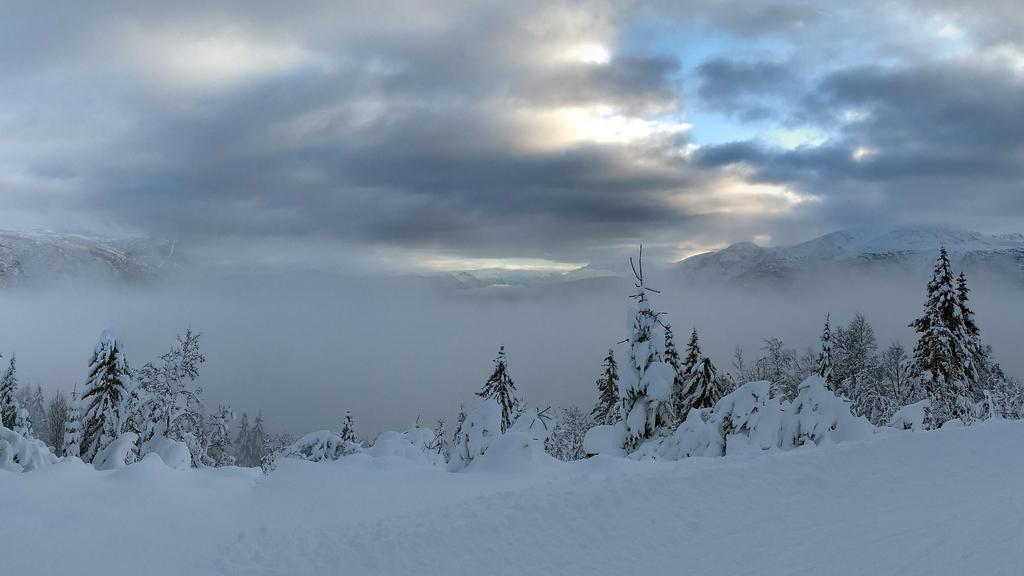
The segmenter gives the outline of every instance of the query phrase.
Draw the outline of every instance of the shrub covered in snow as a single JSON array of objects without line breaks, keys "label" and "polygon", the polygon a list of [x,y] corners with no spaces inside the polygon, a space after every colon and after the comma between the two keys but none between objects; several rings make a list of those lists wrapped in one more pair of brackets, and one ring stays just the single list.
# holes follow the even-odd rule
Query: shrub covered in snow
[{"label": "shrub covered in snow", "polygon": [[300,438],[282,452],[283,457],[296,458],[315,462],[336,460],[340,457],[362,451],[361,447],[357,444],[343,440],[340,435],[328,430],[312,432]]},{"label": "shrub covered in snow", "polygon": [[501,434],[502,414],[502,408],[496,399],[490,398],[482,401],[467,417],[454,443],[448,466],[449,471],[458,471],[464,469],[476,458],[485,452],[493,439]]},{"label": "shrub covered in snow", "polygon": [[849,401],[832,393],[828,388],[826,382],[821,376],[813,375],[805,380],[799,387],[797,396],[787,410],[782,441],[784,446],[799,446],[809,444],[820,445],[824,442],[834,442],[865,439],[873,435],[873,427],[867,419],[851,414]]},{"label": "shrub covered in snow", "polygon": [[183,442],[170,439],[163,436],[155,436],[142,445],[139,450],[140,458],[144,457],[151,453],[157,455],[170,468],[181,470],[185,470],[191,468],[192,456],[187,445]]},{"label": "shrub covered in snow", "polygon": [[[791,403],[772,396],[770,383],[766,381],[748,383],[719,400],[713,408],[691,411],[685,421],[669,436],[652,439],[629,456],[636,459],[651,458],[674,460],[694,456],[720,456],[870,438],[875,428],[865,419],[851,414],[848,401],[833,394],[820,376],[815,375],[806,379],[799,387],[797,398]],[[588,452],[613,455],[621,454],[611,447],[621,431],[612,425],[591,429],[584,444]]]},{"label": "shrub covered in snow", "polygon": [[925,418],[930,405],[930,401],[925,399],[899,409],[893,416],[890,422],[891,427],[903,430],[921,431],[925,429]]},{"label": "shrub covered in snow", "polygon": [[23,436],[10,429],[0,426],[0,470],[5,470],[13,472],[31,471],[55,463],[57,458],[42,441]]},{"label": "shrub covered in snow", "polygon": [[126,432],[117,437],[116,439],[97,452],[92,461],[94,467],[98,470],[107,470],[123,468],[129,464],[134,463],[134,448],[139,436],[132,432]]}]

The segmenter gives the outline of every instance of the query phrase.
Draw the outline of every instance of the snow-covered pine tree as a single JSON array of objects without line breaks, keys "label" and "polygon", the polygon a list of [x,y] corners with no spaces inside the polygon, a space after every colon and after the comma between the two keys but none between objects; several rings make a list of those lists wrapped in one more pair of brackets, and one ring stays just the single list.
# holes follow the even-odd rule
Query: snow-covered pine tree
[{"label": "snow-covered pine tree", "polygon": [[35,388],[28,388],[31,390],[25,403],[24,407],[28,410],[31,423],[31,427],[34,437],[42,441],[49,446],[53,446],[53,439],[48,435],[49,430],[46,415],[45,398],[40,384],[36,384]]},{"label": "snow-covered pine tree", "polygon": [[250,450],[251,432],[247,413],[243,412],[240,423],[234,446],[236,463],[240,466],[247,467],[254,467],[259,464],[253,464]]},{"label": "snow-covered pine tree", "polygon": [[230,466],[235,464],[234,448],[232,444],[229,427],[234,418],[234,414],[230,407],[220,406],[209,418],[209,438],[207,450],[207,455],[211,465],[215,467]]},{"label": "snow-covered pine tree", "polygon": [[95,348],[91,357],[82,400],[86,405],[83,416],[83,432],[80,450],[84,461],[91,462],[98,452],[104,449],[119,437],[122,431],[123,404],[131,388],[131,371],[125,356],[122,344],[112,330],[104,330]]},{"label": "snow-covered pine tree", "polygon": [[821,349],[817,361],[817,375],[821,377],[830,391],[835,392],[835,386],[833,380],[833,369],[832,340],[830,322],[830,314],[827,314],[826,319],[821,337]]},{"label": "snow-covered pine tree", "polygon": [[619,398],[618,383],[619,379],[618,368],[613,352],[610,348],[603,364],[604,371],[596,382],[598,393],[598,399],[591,413],[591,418],[596,424],[603,425],[613,424],[620,420],[619,407],[620,402]]},{"label": "snow-covered pine tree", "polygon": [[517,397],[517,389],[509,374],[504,346],[501,345],[497,356],[494,361],[495,367],[493,372],[477,395],[485,400],[493,398],[497,400],[502,409],[501,426],[501,433],[506,432],[512,425],[522,410],[520,401]]},{"label": "snow-covered pine tree", "polygon": [[16,364],[15,355],[12,354],[7,368],[0,379],[0,425],[9,429],[14,429],[19,409],[17,398],[18,386],[16,372]]},{"label": "snow-covered pine tree", "polygon": [[33,428],[30,413],[28,409],[24,407],[20,407],[17,412],[13,431],[26,438],[34,438]]},{"label": "snow-covered pine tree", "polygon": [[701,362],[702,354],[700,349],[698,332],[694,326],[687,345],[686,356],[677,372],[677,377],[681,382],[673,385],[673,408],[675,412],[675,423],[682,423],[693,406],[690,403],[694,396],[693,384],[691,380]]},{"label": "snow-covered pine tree", "polygon": [[275,451],[271,444],[270,439],[264,429],[262,411],[260,411],[255,418],[250,438],[250,451],[255,464],[262,467],[267,470],[268,463],[272,465]]},{"label": "snow-covered pine tree", "polygon": [[63,443],[63,455],[78,457],[80,454],[80,449],[82,437],[81,408],[76,386],[73,390],[71,397],[67,418],[64,424]]},{"label": "snow-covered pine tree", "polygon": [[[673,414],[677,416],[680,408],[677,403],[683,396],[686,383],[686,369],[684,364],[674,343],[674,334],[670,325],[666,322],[664,326],[665,350],[664,357],[664,361],[672,367],[675,372],[675,376],[672,383]],[[681,422],[677,417],[674,424]]]},{"label": "snow-covered pine tree", "polygon": [[627,452],[632,452],[645,440],[650,438],[659,430],[671,423],[672,384],[675,373],[671,366],[663,362],[664,338],[655,331],[659,323],[659,314],[652,309],[648,300],[648,293],[657,291],[646,286],[642,265],[642,245],[637,262],[629,258],[636,280],[637,293],[631,296],[638,303],[631,312],[629,328],[630,362],[628,368],[620,376],[620,389],[621,413],[625,427],[623,447]]},{"label": "snow-covered pine tree", "polygon": [[968,346],[970,350],[972,363],[978,375],[977,379],[971,383],[970,395],[976,403],[985,397],[984,390],[998,388],[1007,377],[997,362],[993,359],[991,347],[984,344],[981,339],[980,330],[975,320],[974,313],[969,304],[969,290],[966,276],[962,271],[957,278],[957,301],[966,331]]},{"label": "snow-covered pine tree", "polygon": [[354,420],[350,411],[346,411],[345,417],[339,434],[342,440],[346,442],[357,443],[356,435],[354,427]]},{"label": "snow-covered pine tree", "polygon": [[69,405],[67,397],[62,391],[57,390],[51,397],[47,405],[46,412],[47,437],[49,440],[55,454],[59,455],[63,453],[63,435],[65,424],[67,420]]},{"label": "snow-covered pine tree", "polygon": [[676,410],[676,421],[680,423],[685,420],[690,410],[712,407],[722,395],[719,385],[720,381],[716,367],[710,359],[702,354],[697,331],[694,327],[687,349],[687,356],[684,362],[685,369],[684,382],[680,395],[673,400]]},{"label": "snow-covered pine tree", "polygon": [[964,322],[947,252],[943,246],[936,262],[932,277],[927,286],[927,298],[922,316],[911,324],[919,336],[914,352],[914,370],[922,381],[930,402],[926,425],[935,429],[950,419],[960,419],[966,423],[970,421],[973,402],[971,398],[972,383],[977,381],[978,374],[973,363],[969,340],[969,330]]},{"label": "snow-covered pine tree", "polygon": [[564,461],[572,461],[579,460],[588,457],[583,447],[585,433],[594,425],[592,419],[578,407],[572,406],[561,410],[557,422],[544,444],[546,452],[557,459]]}]

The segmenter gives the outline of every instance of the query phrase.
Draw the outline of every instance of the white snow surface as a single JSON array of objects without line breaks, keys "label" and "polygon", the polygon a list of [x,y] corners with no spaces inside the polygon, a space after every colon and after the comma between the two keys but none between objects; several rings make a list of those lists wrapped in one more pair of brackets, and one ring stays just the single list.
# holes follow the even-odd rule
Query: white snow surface
[{"label": "white snow surface", "polygon": [[29,473],[0,473],[0,556],[5,574],[102,576],[121,575],[469,575],[780,574],[1010,575],[1024,573],[1024,457],[1024,421],[992,421],[970,427],[890,434],[818,448],[674,461],[638,461],[607,457],[526,469],[526,473],[449,473],[440,468],[358,455],[321,463],[282,458],[269,478],[243,468],[173,470],[152,457],[118,470],[98,471],[74,458]]}]

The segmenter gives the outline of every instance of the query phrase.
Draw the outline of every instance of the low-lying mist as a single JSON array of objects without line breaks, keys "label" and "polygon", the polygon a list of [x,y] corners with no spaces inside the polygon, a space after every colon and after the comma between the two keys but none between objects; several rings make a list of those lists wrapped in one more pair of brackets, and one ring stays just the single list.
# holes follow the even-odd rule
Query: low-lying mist
[{"label": "low-lying mist", "polygon": [[[610,347],[624,362],[627,321],[632,285],[627,280],[607,278],[526,291],[497,287],[471,292],[452,291],[420,278],[344,278],[326,274],[240,275],[227,278],[209,275],[170,282],[158,288],[130,288],[93,285],[70,288],[7,291],[0,299],[0,353],[16,353],[21,383],[68,391],[84,378],[89,355],[102,329],[112,326],[123,339],[131,365],[140,366],[162,354],[187,326],[202,332],[202,348],[207,357],[200,379],[208,409],[229,403],[237,413],[263,411],[269,430],[295,433],[338,427],[346,410],[352,410],[361,436],[408,426],[418,418],[429,427],[440,416],[452,423],[460,401],[472,406],[475,393],[488,376],[499,345],[506,345],[512,377],[529,404],[540,406],[592,405],[602,359]],[[826,312],[836,324],[845,324],[856,310],[864,312],[875,328],[880,348],[897,339],[912,349],[915,334],[906,326],[920,313],[928,277],[901,276],[811,278],[787,287],[755,290],[725,287],[689,288],[669,271],[652,275],[648,284],[662,291],[652,303],[674,327],[678,347],[683,348],[693,325],[699,330],[703,347],[722,371],[730,370],[733,350],[740,345],[750,360],[756,358],[764,338],[777,337],[798,350],[816,346]],[[1017,337],[1024,318],[1019,302],[1024,290],[993,279],[972,279],[972,301],[985,341],[995,346],[996,357],[1011,376],[1024,376],[1024,363],[1017,351]]]}]

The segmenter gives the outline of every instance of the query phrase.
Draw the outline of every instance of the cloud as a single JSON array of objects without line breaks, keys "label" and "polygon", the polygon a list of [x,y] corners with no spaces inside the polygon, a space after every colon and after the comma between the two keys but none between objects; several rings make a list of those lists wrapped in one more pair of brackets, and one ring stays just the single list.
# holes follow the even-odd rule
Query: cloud
[{"label": "cloud", "polygon": [[[985,11],[926,1],[898,9],[780,1],[755,7],[733,2],[643,3],[628,8],[608,3],[426,3],[412,1],[312,3],[299,10],[273,3],[185,2],[169,6],[17,7],[15,17],[26,25],[0,37],[0,73],[12,81],[0,97],[0,186],[7,202],[0,212],[9,222],[172,237],[201,250],[236,250],[243,244],[304,246],[302,258],[315,254],[401,253],[434,261],[517,257],[573,262],[604,257],[642,240],[673,255],[690,246],[769,236],[780,241],[809,235],[824,226],[851,226],[882,205],[893,218],[916,216],[915,204],[931,202],[936,219],[953,207],[982,225],[997,225],[1018,202],[1010,184],[1020,179],[1020,46],[1005,29],[1015,27],[1013,13],[997,23]],[[728,119],[712,146],[700,141],[708,117]],[[652,14],[681,30],[644,32]],[[986,198],[967,205],[957,193],[968,185]]]}]

